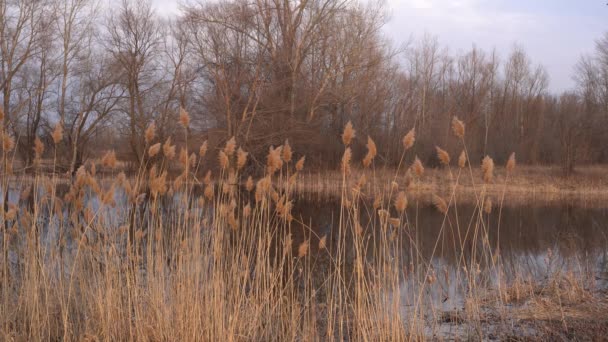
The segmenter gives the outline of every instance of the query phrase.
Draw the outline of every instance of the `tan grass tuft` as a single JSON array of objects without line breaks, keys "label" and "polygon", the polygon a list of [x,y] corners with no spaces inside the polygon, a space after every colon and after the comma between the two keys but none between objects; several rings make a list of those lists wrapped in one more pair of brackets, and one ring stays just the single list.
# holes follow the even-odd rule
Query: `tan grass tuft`
[{"label": "tan grass tuft", "polygon": [[282,151],[282,158],[284,162],[288,163],[292,160],[293,152],[288,140],[286,138]]},{"label": "tan grass tuft", "polygon": [[414,144],[415,142],[415,136],[416,138],[415,129],[413,128],[403,137],[402,142],[405,149],[406,150],[410,149]]},{"label": "tan grass tuft", "polygon": [[152,122],[147,128],[145,132],[145,139],[146,143],[150,143],[154,140],[156,133],[156,127],[155,122]]},{"label": "tan grass tuft", "polygon": [[251,212],[251,207],[249,203],[247,203],[247,204],[243,209],[243,217],[246,218],[250,216]]},{"label": "tan grass tuft", "polygon": [[228,168],[229,164],[229,160],[228,155],[223,151],[225,150],[221,150],[220,152],[219,150],[218,158],[220,166],[224,170]]},{"label": "tan grass tuft", "polygon": [[443,165],[449,165],[450,161],[450,156],[448,152],[444,150],[437,146],[436,145],[437,156],[440,161]]},{"label": "tan grass tuft", "polygon": [[424,168],[420,159],[416,156],[414,161],[412,165],[412,168],[414,172],[418,177],[422,177],[422,176],[424,173]]},{"label": "tan grass tuft", "polygon": [[465,151],[463,150],[460,154],[458,161],[458,164],[461,169],[465,167],[467,162],[467,157]]},{"label": "tan grass tuft", "polygon": [[10,152],[14,147],[14,142],[13,138],[8,135],[9,134],[4,134],[2,143],[4,152]]},{"label": "tan grass tuft", "polygon": [[153,145],[148,149],[148,153],[149,157],[153,157],[158,154],[161,148],[161,143],[157,143]]},{"label": "tan grass tuft", "polygon": [[171,160],[175,157],[176,151],[175,153],[176,149],[175,145],[171,145],[171,137],[169,137],[165,142],[163,145],[163,153],[166,158],[170,160]]},{"label": "tan grass tuft", "polygon": [[189,165],[189,158],[188,153],[186,148],[182,147],[180,149],[179,157],[179,161],[181,165],[185,167]]},{"label": "tan grass tuft", "polygon": [[408,204],[408,200],[405,191],[400,191],[402,192],[399,192],[395,200],[394,204],[396,209],[399,213],[403,213],[407,208]]},{"label": "tan grass tuft", "polygon": [[37,135],[34,141],[34,145],[33,150],[34,150],[36,159],[40,159],[44,151],[44,145],[38,136]]},{"label": "tan grass tuft", "polygon": [[401,222],[399,218],[389,218],[388,222],[392,227],[397,228],[400,226]]},{"label": "tan grass tuft", "polygon": [[465,132],[465,127],[464,123],[455,116],[454,116],[452,120],[452,129],[454,134],[459,138],[464,138]]},{"label": "tan grass tuft", "polygon": [[245,186],[247,191],[251,192],[254,188],[254,184],[253,180],[251,176],[249,176],[246,182]]},{"label": "tan grass tuft", "polygon": [[326,247],[327,239],[327,235],[324,235],[319,241],[318,247],[320,251],[321,250],[326,249],[327,245]]},{"label": "tan grass tuft", "polygon": [[203,182],[206,186],[207,185],[211,184],[212,180],[212,174],[211,170],[208,170],[203,180]]},{"label": "tan grass tuft", "polygon": [[513,172],[516,166],[516,161],[515,154],[516,153],[512,152],[507,162],[506,167],[507,172],[511,173],[512,172]]},{"label": "tan grass tuft", "polygon": [[302,156],[298,161],[295,166],[296,170],[298,172],[303,170],[305,161],[305,156]]},{"label": "tan grass tuft", "polygon": [[356,131],[355,131],[351,122],[350,120],[345,126],[342,136],[342,140],[345,146],[349,146],[352,141],[352,140],[355,136]]},{"label": "tan grass tuft", "polygon": [[487,197],[484,204],[484,212],[488,214],[490,214],[492,211],[493,206],[492,199],[489,197]]},{"label": "tan grass tuft", "polygon": [[482,162],[481,169],[482,169],[483,177],[484,182],[488,183],[492,182],[493,178],[494,163],[491,157],[487,156],[485,156]]},{"label": "tan grass tuft", "polygon": [[180,106],[179,113],[179,121],[181,125],[185,128],[188,128],[190,123],[190,117],[188,113],[184,108]]},{"label": "tan grass tuft", "polygon": [[373,161],[373,160],[377,154],[377,148],[375,142],[368,135],[367,148],[367,153],[363,161],[364,168],[365,167],[369,167]]},{"label": "tan grass tuft", "polygon": [[439,196],[434,194],[433,195],[433,203],[438,211],[445,215],[448,211],[448,206],[445,200]]},{"label": "tan grass tuft", "polygon": [[208,143],[209,142],[205,141],[201,145],[199,149],[199,157],[202,158],[205,156],[208,148]]},{"label": "tan grass tuft", "polygon": [[58,144],[63,138],[63,128],[61,124],[62,123],[57,123],[54,128],[52,135],[53,140],[55,144]]},{"label": "tan grass tuft", "polygon": [[269,148],[269,152],[267,156],[267,166],[269,174],[273,174],[277,171],[281,169],[283,164],[282,155],[282,147],[280,146],[276,148],[271,147]]},{"label": "tan grass tuft", "polygon": [[224,152],[227,156],[231,157],[234,153],[236,149],[236,140],[234,136],[227,141],[225,146],[224,148]]},{"label": "tan grass tuft", "polygon": [[237,151],[237,169],[239,170],[243,168],[247,162],[248,152],[246,152],[241,148],[239,147]]}]

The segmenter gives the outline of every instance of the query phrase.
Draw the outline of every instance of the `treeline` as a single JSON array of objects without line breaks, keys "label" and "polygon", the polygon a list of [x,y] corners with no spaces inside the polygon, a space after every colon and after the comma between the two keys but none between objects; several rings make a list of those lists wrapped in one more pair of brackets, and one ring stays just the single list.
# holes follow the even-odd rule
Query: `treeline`
[{"label": "treeline", "polygon": [[[281,145],[287,138],[299,153],[309,155],[308,165],[334,168],[342,153],[340,133],[349,120],[357,130],[353,153],[363,155],[367,134],[375,139],[379,153],[376,163],[398,164],[403,134],[415,127],[417,134],[416,153],[428,164],[436,163],[435,150],[436,144],[456,155],[449,131],[453,115],[465,121],[471,161],[490,154],[499,162],[515,150],[520,162],[561,164],[567,174],[579,163],[607,163],[605,148],[608,137],[608,34],[598,41],[595,54],[583,57],[573,72],[578,88],[560,95],[548,92],[549,76],[543,67],[534,63],[520,46],[506,52],[484,51],[474,47],[464,54],[452,54],[432,36],[421,37],[399,47],[383,36],[386,9],[348,0],[236,0],[205,2],[185,6],[179,16],[167,18],[154,12],[148,0],[125,0],[107,9],[95,0],[4,0],[0,5],[1,60],[0,79],[4,129],[17,143],[16,152],[26,171],[33,164],[36,136],[52,146],[51,132],[58,123],[64,129],[64,138],[56,150],[58,162],[70,173],[89,158],[97,158],[106,150],[115,149],[120,159],[137,165],[146,152],[145,130],[154,122],[160,141],[170,138],[194,151],[205,139],[214,148],[232,137],[251,154],[251,169],[262,164],[269,145]],[[187,141],[178,120],[181,107],[189,112],[191,120]],[[47,157],[55,157],[55,151],[47,148]]]}]

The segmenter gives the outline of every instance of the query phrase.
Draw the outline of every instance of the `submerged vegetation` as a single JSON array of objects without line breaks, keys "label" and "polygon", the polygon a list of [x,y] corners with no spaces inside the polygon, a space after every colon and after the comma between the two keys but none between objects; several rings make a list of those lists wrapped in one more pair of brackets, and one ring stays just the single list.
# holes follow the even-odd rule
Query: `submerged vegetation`
[{"label": "submerged vegetation", "polygon": [[[173,144],[171,137],[159,142],[154,125],[145,130],[145,155],[133,177],[118,171],[116,155],[110,150],[98,161],[80,167],[66,187],[56,173],[48,174],[35,170],[32,178],[11,173],[15,142],[3,132],[3,170],[2,251],[0,287],[0,334],[4,340],[172,340],[273,340],[288,341],[355,340],[370,341],[487,338],[510,339],[566,338],[576,332],[593,339],[607,330],[608,303],[592,266],[581,260],[566,267],[556,262],[557,256],[548,250],[542,279],[535,278],[518,265],[505,262],[496,241],[500,239],[500,218],[510,178],[517,171],[512,153],[503,169],[488,155],[483,160],[480,174],[474,173],[465,144],[465,124],[453,118],[453,140],[462,150],[456,161],[441,147],[435,148],[450,186],[448,191],[432,195],[437,215],[442,222],[435,240],[423,246],[420,231],[429,228],[417,225],[418,201],[408,196],[410,189],[423,180],[427,172],[420,159],[410,154],[417,138],[413,129],[402,138],[401,160],[391,179],[376,178],[375,160],[377,152],[373,137],[367,137],[365,158],[355,161],[351,151],[356,129],[348,122],[341,137],[345,150],[340,164],[339,207],[335,224],[323,232],[311,226],[310,218],[296,214],[299,193],[296,189],[307,160],[288,144],[269,148],[262,176],[247,174],[248,153],[232,138],[218,151],[209,151],[206,142],[195,152]],[[465,223],[457,217],[459,184],[467,177],[474,190],[474,211]],[[218,173],[202,172],[201,159],[214,152]],[[180,114],[184,142],[188,142],[189,115],[183,109]],[[456,265],[448,269],[437,256],[452,252]],[[54,149],[37,140],[34,165],[38,165],[44,149]],[[64,138],[59,124],[52,135],[55,146]],[[487,194],[489,185],[503,189],[498,196]],[[507,175],[498,182],[494,175],[499,167]],[[180,170],[174,178],[169,167],[178,164]],[[100,177],[96,168],[103,168],[110,177]],[[498,218],[490,221],[490,213],[498,211]],[[386,186],[371,186],[375,182],[387,182]]]}]

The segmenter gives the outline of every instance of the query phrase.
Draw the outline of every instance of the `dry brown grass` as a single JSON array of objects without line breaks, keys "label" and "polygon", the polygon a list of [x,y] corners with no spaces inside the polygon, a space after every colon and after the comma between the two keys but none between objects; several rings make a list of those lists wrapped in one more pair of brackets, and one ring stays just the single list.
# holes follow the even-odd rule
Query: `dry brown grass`
[{"label": "dry brown grass", "polygon": [[[0,280],[0,333],[3,340],[204,341],[226,340],[235,341],[330,341],[339,340],[388,341],[442,338],[438,333],[445,324],[443,302],[436,294],[453,284],[464,296],[457,323],[469,327],[457,338],[486,339],[488,327],[500,327],[502,336],[509,336],[512,320],[550,321],[549,313],[560,312],[565,327],[572,319],[586,319],[606,311],[605,302],[593,291],[585,277],[550,273],[544,282],[514,280],[507,280],[501,254],[488,241],[489,221],[482,212],[490,197],[511,200],[511,184],[524,188],[535,182],[535,168],[514,171],[514,161],[509,168],[509,181],[501,168],[484,169],[449,168],[449,157],[438,149],[447,170],[426,170],[417,157],[411,171],[374,169],[375,145],[369,137],[365,171],[355,168],[349,145],[356,132],[349,123],[342,136],[345,151],[339,172],[303,175],[304,161],[289,144],[269,148],[265,175],[256,181],[242,172],[248,154],[231,138],[218,155],[220,174],[203,177],[204,193],[195,192],[201,159],[181,148],[178,177],[169,179],[167,170],[177,151],[170,138],[162,144],[162,157],[144,160],[133,178],[118,172],[115,155],[110,151],[98,165],[108,177],[102,178],[95,163],[80,168],[74,180],[36,173],[30,178],[10,174],[11,146],[4,146],[2,180],[5,202],[2,214],[2,258]],[[341,204],[338,223],[320,237],[304,218],[292,215],[295,197],[307,193],[337,195]],[[424,193],[433,195],[442,223],[428,253],[423,253],[416,218],[408,215],[408,202]],[[433,264],[445,235],[459,236],[452,240],[458,262],[452,275]],[[478,205],[468,225],[450,221],[450,213],[464,197]],[[146,133],[146,150],[160,154],[161,147],[151,127]],[[462,142],[465,131],[463,122],[453,119],[454,133]],[[415,142],[412,130],[404,138],[404,156]],[[18,199],[7,196],[10,183],[22,193]],[[190,124],[184,111],[180,120],[185,129]],[[592,303],[593,310],[585,312],[583,303]],[[199,149],[200,158],[207,152],[206,144]],[[509,303],[527,304],[509,310]],[[62,183],[67,191],[58,191]]]}]

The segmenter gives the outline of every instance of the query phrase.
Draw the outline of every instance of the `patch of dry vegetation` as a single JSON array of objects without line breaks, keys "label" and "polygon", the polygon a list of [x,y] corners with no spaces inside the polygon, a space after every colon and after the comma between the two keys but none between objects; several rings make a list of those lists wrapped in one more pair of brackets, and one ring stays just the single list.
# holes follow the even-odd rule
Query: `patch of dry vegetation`
[{"label": "patch of dry vegetation", "polygon": [[[94,163],[80,168],[65,191],[59,191],[57,178],[35,173],[31,182],[24,182],[18,198],[9,195],[10,168],[14,145],[7,141],[3,144],[2,264],[0,278],[0,332],[4,340],[164,340],[175,341],[222,340],[351,340],[377,341],[436,338],[446,320],[440,302],[432,294],[454,282],[463,295],[464,303],[456,321],[469,327],[459,338],[486,338],[488,324],[508,337],[510,320],[547,321],[553,317],[530,315],[560,311],[563,324],[587,314],[605,313],[605,301],[597,300],[596,294],[573,277],[553,278],[539,293],[534,283],[508,282],[504,274],[500,252],[489,244],[487,213],[493,210],[490,194],[502,206],[508,182],[514,175],[514,157],[502,172],[487,156],[481,173],[467,164],[464,123],[454,118],[453,129],[464,150],[455,169],[446,150],[436,149],[445,166],[446,188],[432,196],[443,222],[429,258],[422,258],[415,218],[408,215],[409,196],[423,187],[430,173],[418,158],[405,170],[375,170],[374,161],[377,151],[371,136],[367,141],[367,151],[362,170],[355,169],[350,147],[355,130],[349,122],[342,136],[344,152],[338,177],[340,201],[339,222],[328,235],[318,236],[303,219],[293,216],[294,196],[302,189],[304,161],[288,143],[268,149],[265,175],[256,181],[242,172],[249,155],[232,138],[218,154],[219,174],[207,173],[199,183],[200,158],[208,151],[205,143],[196,155],[182,148],[178,154],[170,139],[156,143],[153,126],[146,133],[147,158],[143,159],[136,176],[130,179],[118,172],[115,155],[109,151],[101,162],[113,177],[102,183]],[[458,262],[455,274],[442,273],[432,262],[444,235],[451,233]],[[460,193],[467,187],[466,176],[477,208],[469,224],[448,221]],[[173,179],[168,178],[167,167],[176,156],[181,172]],[[416,139],[412,130],[404,138],[403,160]],[[184,110],[179,116],[187,139],[189,117]],[[516,310],[507,309],[514,298],[527,304]],[[593,311],[584,312],[581,302],[593,303]],[[205,189],[200,195],[193,189],[200,184]],[[361,217],[363,211],[371,212],[371,220]],[[488,316],[488,302],[496,313]],[[55,145],[63,138],[57,132]],[[494,196],[499,186],[502,196]]]}]

